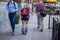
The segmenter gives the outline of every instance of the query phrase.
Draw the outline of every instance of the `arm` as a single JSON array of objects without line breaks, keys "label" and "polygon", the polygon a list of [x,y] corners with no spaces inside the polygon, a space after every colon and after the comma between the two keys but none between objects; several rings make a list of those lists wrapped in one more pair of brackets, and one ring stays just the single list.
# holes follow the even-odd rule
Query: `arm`
[{"label": "arm", "polygon": [[33,14],[31,10],[30,9],[29,7],[28,10],[31,14],[33,17]]},{"label": "arm", "polygon": [[8,6],[7,4],[9,3],[7,3],[4,8],[4,16],[5,18],[7,13],[8,15],[9,11]]},{"label": "arm", "polygon": [[9,3],[7,3],[4,9],[5,11],[5,13],[9,13],[9,10],[7,4]]},{"label": "arm", "polygon": [[15,1],[16,9],[15,11],[18,11],[18,6],[16,2]]}]

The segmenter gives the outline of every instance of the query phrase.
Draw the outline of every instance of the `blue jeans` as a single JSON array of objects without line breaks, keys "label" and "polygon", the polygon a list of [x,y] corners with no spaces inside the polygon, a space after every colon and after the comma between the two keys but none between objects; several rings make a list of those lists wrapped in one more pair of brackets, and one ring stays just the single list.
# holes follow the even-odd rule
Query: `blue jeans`
[{"label": "blue jeans", "polygon": [[13,33],[15,30],[15,25],[16,13],[9,13],[9,17],[11,25],[12,31]]}]

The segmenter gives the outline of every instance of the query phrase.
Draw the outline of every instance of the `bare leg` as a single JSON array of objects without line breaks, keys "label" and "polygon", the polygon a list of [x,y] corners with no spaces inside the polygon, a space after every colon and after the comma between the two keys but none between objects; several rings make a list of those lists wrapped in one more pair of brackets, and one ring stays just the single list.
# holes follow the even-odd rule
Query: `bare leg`
[{"label": "bare leg", "polygon": [[24,28],[24,20],[22,20],[22,28]]},{"label": "bare leg", "polygon": [[26,21],[26,28],[28,28],[28,21]]}]

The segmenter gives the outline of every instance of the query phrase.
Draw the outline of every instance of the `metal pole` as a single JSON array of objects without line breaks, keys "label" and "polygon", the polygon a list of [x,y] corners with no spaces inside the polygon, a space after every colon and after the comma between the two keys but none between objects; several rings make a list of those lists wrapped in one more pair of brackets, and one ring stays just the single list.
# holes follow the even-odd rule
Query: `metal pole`
[{"label": "metal pole", "polygon": [[49,15],[49,20],[48,29],[52,29],[50,27],[50,13]]},{"label": "metal pole", "polygon": [[[50,13],[52,12],[48,11],[50,12],[49,15],[49,20],[48,29],[51,29],[50,24]],[[51,4],[49,2],[49,4],[51,8]]]}]

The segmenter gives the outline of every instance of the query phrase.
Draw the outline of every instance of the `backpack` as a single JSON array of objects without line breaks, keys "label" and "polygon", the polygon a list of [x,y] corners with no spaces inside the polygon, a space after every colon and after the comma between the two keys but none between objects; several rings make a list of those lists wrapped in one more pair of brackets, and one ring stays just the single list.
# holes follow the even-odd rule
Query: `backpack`
[{"label": "backpack", "polygon": [[44,17],[46,16],[46,11],[44,9],[45,5],[44,7],[44,4],[41,4],[40,14]]},{"label": "backpack", "polygon": [[28,9],[27,8],[23,8],[22,11],[22,12],[23,15],[27,15],[28,13]]},{"label": "backpack", "polygon": [[[9,3],[11,2],[8,2],[7,5],[8,9],[9,7]],[[15,2],[13,2],[15,8],[16,10],[16,7]]]},{"label": "backpack", "polygon": [[41,8],[40,13],[44,18],[46,15],[46,11],[43,9],[42,10]]}]

